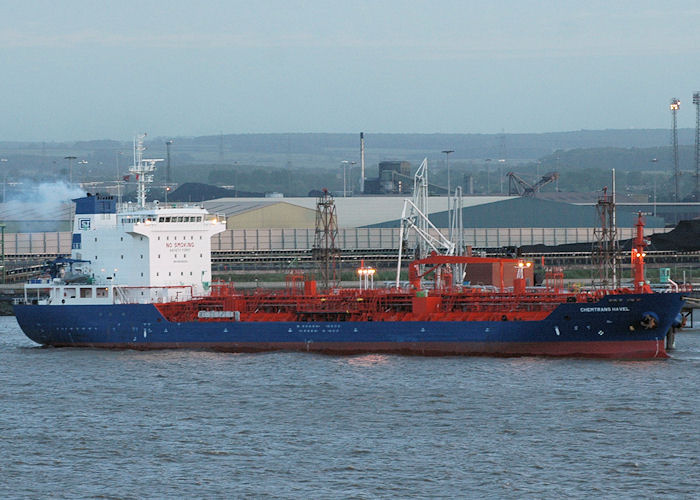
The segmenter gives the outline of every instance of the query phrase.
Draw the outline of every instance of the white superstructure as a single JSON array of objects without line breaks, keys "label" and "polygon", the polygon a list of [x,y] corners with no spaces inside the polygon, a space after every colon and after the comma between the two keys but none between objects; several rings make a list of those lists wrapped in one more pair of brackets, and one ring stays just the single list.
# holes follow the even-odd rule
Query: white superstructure
[{"label": "white superstructure", "polygon": [[40,290],[49,288],[50,296],[45,302],[55,304],[117,303],[122,302],[159,302],[169,300],[179,300],[206,293],[211,281],[211,237],[225,230],[225,220],[208,212],[200,204],[146,203],[147,184],[153,181],[152,171],[156,160],[143,159],[143,136],[139,136],[135,151],[135,165],[129,170],[135,174],[138,185],[136,203],[118,203],[114,196],[97,194],[75,199],[75,213],[73,225],[71,259],[64,261],[61,275],[51,280],[34,280],[26,288]]},{"label": "white superstructure", "polygon": [[[225,222],[197,205],[162,205],[155,202],[142,207],[124,204],[114,213],[83,213],[77,208],[74,223],[72,258],[80,262],[74,263],[74,271],[87,275],[96,282],[135,287],[191,286],[193,294],[200,294],[206,291],[211,280],[211,236],[225,230]],[[107,198],[97,195],[97,204]],[[84,199],[76,200],[78,208]]]}]

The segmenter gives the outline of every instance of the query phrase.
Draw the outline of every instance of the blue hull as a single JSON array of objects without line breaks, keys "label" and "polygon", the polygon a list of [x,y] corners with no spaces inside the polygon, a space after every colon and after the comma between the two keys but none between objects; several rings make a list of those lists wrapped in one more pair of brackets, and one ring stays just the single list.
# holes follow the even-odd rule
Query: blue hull
[{"label": "blue hull", "polygon": [[[19,325],[28,337],[39,344],[60,347],[70,346],[145,349],[182,348],[200,348],[236,352],[287,350],[334,353],[354,353],[385,352],[427,355],[535,355],[634,358],[666,357],[664,340],[683,304],[681,294],[608,295],[596,303],[562,303],[546,318],[540,321],[481,321],[459,322],[440,321],[370,322],[248,322],[224,321],[170,322],[151,304],[53,306],[43,305],[16,305],[15,312]],[[649,311],[658,317],[656,328],[646,329],[639,322]]]}]

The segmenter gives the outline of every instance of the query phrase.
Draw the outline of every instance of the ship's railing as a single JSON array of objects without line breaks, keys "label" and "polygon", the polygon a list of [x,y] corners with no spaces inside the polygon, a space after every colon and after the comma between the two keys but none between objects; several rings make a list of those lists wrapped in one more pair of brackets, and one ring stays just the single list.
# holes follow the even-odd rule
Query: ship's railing
[{"label": "ship's railing", "polygon": [[59,279],[34,279],[24,285],[24,292],[23,303],[39,303],[43,302],[70,303],[97,301],[101,303],[107,302],[118,304],[179,302],[190,300],[194,297],[193,287],[189,285],[155,286],[127,286],[109,283],[67,283]]},{"label": "ship's railing", "polygon": [[118,213],[142,213],[149,210],[157,210],[173,208],[192,208],[203,209],[202,203],[182,202],[166,202],[154,201],[152,202],[148,202],[142,207],[137,204],[139,203],[131,202],[125,202],[118,205],[117,210]]},{"label": "ship's railing", "polygon": [[129,304],[134,303],[150,303],[181,302],[191,300],[194,296],[192,285],[153,286],[133,286],[113,285],[115,303]]}]

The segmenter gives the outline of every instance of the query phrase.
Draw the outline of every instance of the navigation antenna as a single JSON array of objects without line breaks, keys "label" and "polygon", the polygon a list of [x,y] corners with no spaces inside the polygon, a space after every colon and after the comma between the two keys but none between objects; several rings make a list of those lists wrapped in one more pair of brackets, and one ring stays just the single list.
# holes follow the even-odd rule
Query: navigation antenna
[{"label": "navigation antenna", "polygon": [[427,158],[425,158],[418,169],[414,177],[413,200],[405,199],[401,218],[399,241],[399,252],[397,264],[396,283],[396,288],[399,288],[402,259],[404,248],[404,239],[408,237],[410,230],[415,231],[417,238],[415,259],[419,260],[428,256],[428,248],[441,255],[454,255],[455,249],[455,244],[441,233],[428,218],[428,167]]},{"label": "navigation antenna", "polygon": [[592,253],[593,263],[598,272],[598,283],[601,288],[616,288],[618,284],[618,277],[621,271],[621,264],[615,216],[615,173],[613,168],[613,188],[611,196],[607,192],[607,187],[603,188],[603,193],[597,202],[596,209],[599,225],[594,230],[594,240]]},{"label": "navigation antenna", "polygon": [[137,203],[140,208],[144,208],[146,201],[147,184],[152,183],[154,179],[155,164],[164,160],[162,159],[144,159],[143,154],[146,149],[143,142],[147,134],[145,133],[136,136],[134,140],[134,164],[129,168],[129,172],[135,175],[137,183]]},{"label": "navigation antenna", "polygon": [[340,256],[340,251],[336,246],[337,232],[338,234],[337,218],[333,195],[329,193],[327,189],[323,189],[322,195],[318,197],[317,202],[314,245],[312,249],[312,258],[318,261],[320,269],[322,285],[327,289],[338,286],[337,266],[337,262]]}]

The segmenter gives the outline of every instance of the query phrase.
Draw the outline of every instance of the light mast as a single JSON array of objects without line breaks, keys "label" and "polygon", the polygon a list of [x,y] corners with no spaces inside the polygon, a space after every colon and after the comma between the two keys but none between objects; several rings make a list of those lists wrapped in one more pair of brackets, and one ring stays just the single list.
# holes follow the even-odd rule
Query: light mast
[{"label": "light mast", "polygon": [[679,178],[680,174],[679,167],[678,141],[677,130],[677,113],[680,108],[681,101],[676,98],[671,99],[669,108],[672,114],[672,134],[673,152],[674,170],[675,192],[675,197],[674,201],[677,202],[680,200],[679,189]]}]

